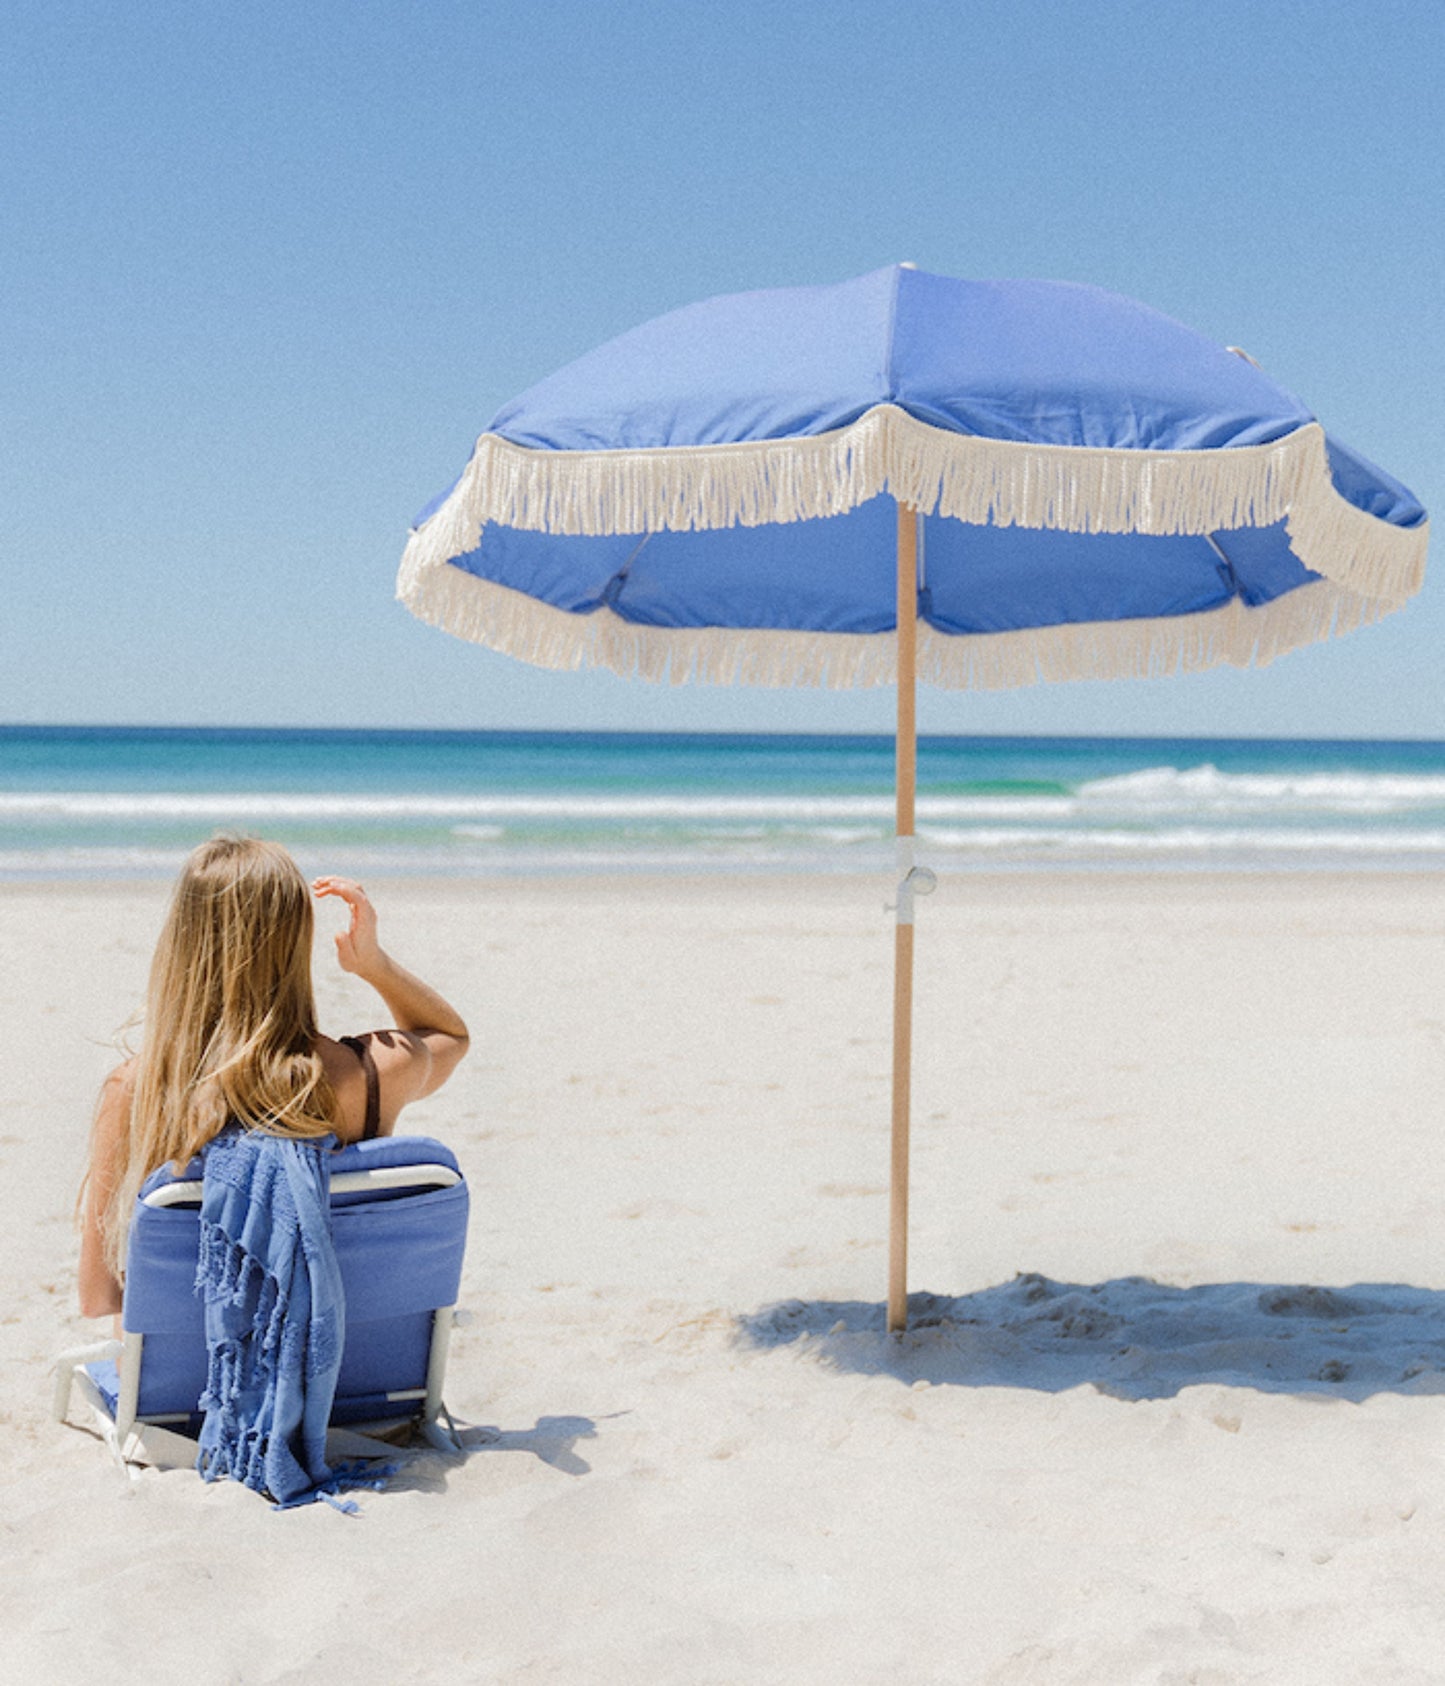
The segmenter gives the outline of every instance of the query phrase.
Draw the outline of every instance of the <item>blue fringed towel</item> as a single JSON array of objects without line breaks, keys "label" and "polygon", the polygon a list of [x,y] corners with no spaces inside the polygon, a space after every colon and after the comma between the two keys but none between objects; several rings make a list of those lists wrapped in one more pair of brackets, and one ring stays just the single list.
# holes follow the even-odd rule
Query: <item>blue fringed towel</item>
[{"label": "blue fringed towel", "polygon": [[345,1312],[344,1291],[331,1237],[329,1137],[305,1142],[232,1126],[205,1147],[197,1291],[203,1295],[209,1366],[197,1468],[208,1482],[228,1476],[288,1507],[335,1494],[337,1483],[325,1460],[326,1434],[340,1367]]}]

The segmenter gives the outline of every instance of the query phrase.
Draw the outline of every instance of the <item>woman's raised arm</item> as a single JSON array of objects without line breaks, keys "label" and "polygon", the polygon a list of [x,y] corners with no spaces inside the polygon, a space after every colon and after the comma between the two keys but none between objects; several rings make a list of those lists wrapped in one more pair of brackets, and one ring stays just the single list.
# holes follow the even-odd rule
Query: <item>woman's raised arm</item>
[{"label": "woman's raised arm", "polygon": [[396,1033],[378,1032],[369,1039],[380,1082],[382,1132],[389,1132],[401,1107],[438,1090],[468,1050],[469,1037],[466,1025],[452,1006],[437,991],[393,960],[378,944],[376,911],[360,885],[340,877],[317,878],[311,887],[318,897],[336,896],[350,909],[349,928],[335,936],[339,965],[377,990],[393,1019]]}]

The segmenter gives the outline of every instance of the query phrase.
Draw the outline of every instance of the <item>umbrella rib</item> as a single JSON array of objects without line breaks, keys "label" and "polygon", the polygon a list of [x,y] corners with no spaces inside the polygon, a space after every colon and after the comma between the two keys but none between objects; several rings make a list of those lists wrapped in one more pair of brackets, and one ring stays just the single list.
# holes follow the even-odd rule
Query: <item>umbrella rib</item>
[{"label": "umbrella rib", "polygon": [[632,567],[641,552],[655,535],[650,532],[643,535],[622,564],[611,577],[602,595],[601,603],[616,612],[619,596],[627,581]]},{"label": "umbrella rib", "polygon": [[1243,598],[1241,583],[1231,560],[1213,533],[1204,534],[1206,541],[1219,559],[1226,572],[1228,582],[1234,596]]}]

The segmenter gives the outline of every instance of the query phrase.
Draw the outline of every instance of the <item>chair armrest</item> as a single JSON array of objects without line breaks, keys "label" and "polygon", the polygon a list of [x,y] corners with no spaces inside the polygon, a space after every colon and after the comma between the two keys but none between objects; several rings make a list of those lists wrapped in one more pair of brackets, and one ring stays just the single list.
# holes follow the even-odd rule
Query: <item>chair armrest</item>
[{"label": "chair armrest", "polygon": [[86,1363],[103,1359],[118,1360],[124,1343],[116,1339],[108,1339],[72,1349],[58,1356],[52,1367],[55,1379],[52,1400],[52,1416],[55,1421],[63,1422],[67,1415],[75,1371]]}]

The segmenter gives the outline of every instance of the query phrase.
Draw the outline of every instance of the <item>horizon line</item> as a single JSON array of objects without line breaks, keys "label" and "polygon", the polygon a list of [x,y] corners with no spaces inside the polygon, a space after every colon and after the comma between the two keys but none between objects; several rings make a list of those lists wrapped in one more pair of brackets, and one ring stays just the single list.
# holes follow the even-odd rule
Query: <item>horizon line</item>
[{"label": "horizon line", "polygon": [[[617,738],[844,740],[892,743],[896,734],[890,731],[838,731],[778,728],[748,729],[560,726],[460,727],[456,726],[299,724],[135,722],[46,722],[0,721],[0,737],[24,734],[183,734],[358,737],[377,736],[528,738],[542,736]],[[991,732],[963,733],[919,731],[918,742],[1061,742],[1378,744],[1418,745],[1445,744],[1445,738],[1417,735],[1263,733],[1133,732]]]}]

